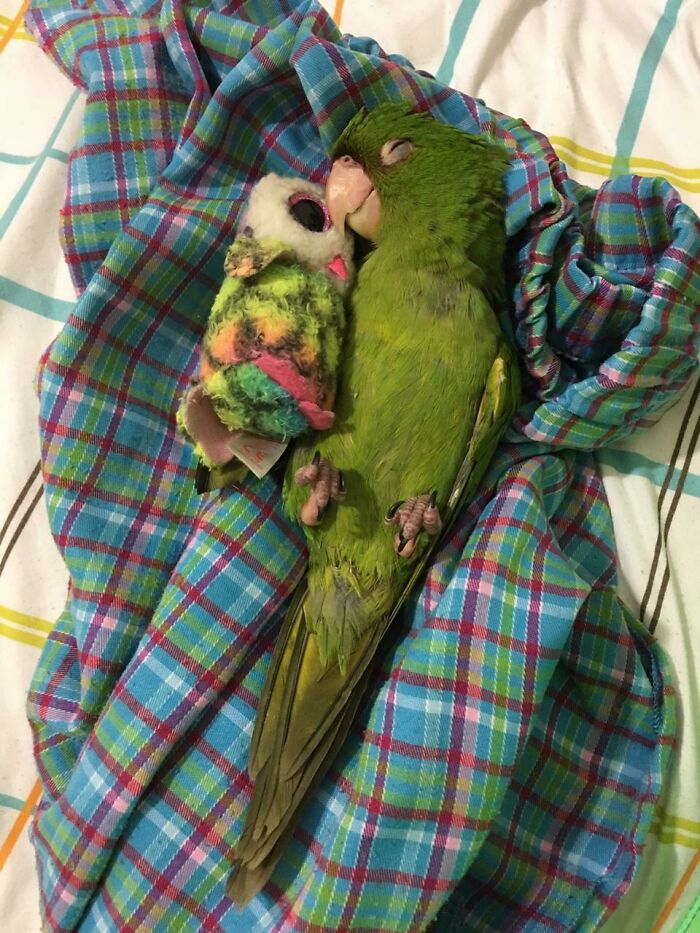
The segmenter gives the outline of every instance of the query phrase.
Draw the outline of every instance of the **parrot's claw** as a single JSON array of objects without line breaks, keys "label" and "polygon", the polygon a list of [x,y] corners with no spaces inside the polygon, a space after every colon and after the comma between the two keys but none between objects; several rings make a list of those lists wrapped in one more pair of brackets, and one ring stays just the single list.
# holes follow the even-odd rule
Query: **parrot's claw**
[{"label": "parrot's claw", "polygon": [[311,486],[311,491],[309,497],[300,512],[300,520],[308,526],[315,526],[321,523],[327,512],[332,501],[342,501],[346,493],[343,473],[335,467],[331,461],[321,457],[320,451],[316,451],[312,462],[298,469],[295,475],[295,484],[303,486]]},{"label": "parrot's claw", "polygon": [[437,490],[430,495],[423,495],[396,502],[388,510],[385,517],[385,523],[392,525],[398,525],[399,529],[394,538],[394,546],[398,555],[404,558],[410,557],[413,553],[418,535],[423,530],[432,535],[438,534],[442,528],[442,521],[436,504],[437,500]]},{"label": "parrot's claw", "polygon": [[398,509],[403,505],[405,500],[399,500],[390,507],[386,514],[385,519],[385,523],[392,523]]}]

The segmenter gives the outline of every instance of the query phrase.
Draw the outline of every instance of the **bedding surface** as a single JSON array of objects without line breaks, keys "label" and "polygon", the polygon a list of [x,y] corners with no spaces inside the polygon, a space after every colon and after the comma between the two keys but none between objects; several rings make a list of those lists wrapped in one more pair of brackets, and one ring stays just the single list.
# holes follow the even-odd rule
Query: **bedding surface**
[{"label": "bedding surface", "polygon": [[[24,720],[24,703],[39,651],[66,602],[66,572],[51,538],[41,497],[36,402],[31,386],[37,359],[73,309],[75,296],[57,240],[59,208],[62,202],[68,156],[80,133],[85,99],[36,47],[21,24],[20,9],[7,9],[0,44],[1,93],[7,102],[1,151],[3,205],[0,262],[5,391],[5,469],[2,489],[4,514],[0,558],[2,652],[6,752],[2,756],[2,811],[5,826],[2,853],[2,913],[13,930],[39,929],[32,851],[26,837],[27,821],[39,798],[28,733]],[[616,19],[604,4],[587,4],[585,21],[574,4],[438,4],[427,24],[399,4],[345,4],[331,10],[345,32],[370,33],[390,51],[399,51],[421,68],[471,95],[484,98],[493,109],[525,117],[531,125],[548,134],[569,174],[597,188],[606,175],[664,175],[688,204],[698,203],[699,180],[697,122],[688,119],[688,105],[697,76],[697,3],[641,4],[633,21]],[[617,587],[627,606],[668,651],[672,673],[665,698],[657,694],[648,671],[667,664],[627,615],[615,616],[629,624],[633,637],[608,638],[615,661],[593,645],[589,654],[557,634],[552,645],[539,638],[532,643],[543,649],[538,676],[551,706],[549,713],[540,705],[540,719],[516,716],[501,732],[522,729],[530,736],[529,750],[537,749],[537,729],[541,728],[540,742],[562,739],[556,727],[567,703],[571,675],[579,691],[592,670],[581,671],[581,660],[598,665],[593,679],[627,663],[626,673],[620,680],[627,692],[645,694],[632,730],[639,746],[635,759],[638,766],[644,754],[652,755],[642,769],[653,783],[661,779],[674,731],[672,713],[677,703],[681,711],[678,748],[664,792],[652,818],[651,809],[658,789],[650,784],[647,799],[639,801],[639,834],[634,831],[627,812],[620,818],[623,829],[613,829],[624,842],[615,859],[621,873],[609,891],[599,887],[596,908],[583,914],[590,925],[612,905],[627,884],[643,837],[647,840],[636,882],[608,924],[611,929],[671,929],[679,922],[691,923],[699,886],[697,870],[700,826],[697,822],[697,763],[698,705],[692,623],[699,598],[695,573],[694,531],[697,526],[697,444],[698,424],[697,381],[691,379],[675,406],[656,425],[595,453],[603,474],[613,514],[619,564]],[[79,78],[92,90],[92,122],[83,127],[83,146],[71,163],[73,197],[62,224],[65,249],[75,286],[83,292],[125,223],[134,219],[151,191],[150,182],[174,164],[175,146],[197,128],[197,110],[191,103],[212,81],[211,69],[226,70],[225,56],[211,64],[198,90],[159,82],[146,118],[152,126],[155,109],[161,122],[156,144],[124,155],[121,170],[111,175],[94,156],[102,128],[94,122],[111,107],[109,94],[93,82],[99,73],[93,60],[109,54],[98,44],[96,57],[83,56]],[[60,651],[68,650],[77,630],[60,627],[41,657],[46,676],[43,693],[34,686],[32,716],[45,732],[37,732],[47,789],[37,835],[40,849],[60,851],[55,842],[67,813],[60,802],[52,811],[60,817],[52,823],[51,799],[68,801],[75,811],[92,805],[84,798],[91,781],[95,795],[105,797],[104,773],[93,767],[85,750],[80,759],[91,777],[77,788],[79,803],[65,796],[61,779],[75,774],[75,759],[86,735],[64,727],[70,716],[75,722],[76,695],[70,696],[71,677],[61,674],[67,693],[47,688],[61,669]],[[562,873],[551,865],[563,852],[569,857],[572,850],[563,844],[566,813],[548,815],[560,821],[559,833],[545,832],[505,809],[484,846],[477,831],[467,846],[465,829],[446,837],[446,850],[481,850],[482,862],[440,921],[444,930],[458,924],[472,901],[480,885],[489,885],[489,868],[513,848],[526,876],[534,856],[526,849],[533,836],[551,848],[546,859],[540,848],[538,858],[550,862],[549,872],[538,865],[539,879],[548,879],[538,894],[561,892]],[[645,228],[655,254],[637,271],[636,289],[648,288],[649,269],[658,267],[663,257],[657,243],[665,237],[672,249],[692,256],[692,244],[677,231],[690,229],[690,215],[683,215],[671,190],[656,182],[637,182],[635,188],[622,179],[605,189],[608,194],[596,206],[611,218],[601,238],[606,259],[621,253],[615,237],[615,222],[633,197],[640,210],[655,210],[655,225]],[[95,850],[78,851],[69,840],[71,876],[62,887],[45,875],[52,858],[44,856],[44,888],[60,894],[50,905],[52,923],[70,926],[78,916],[85,929],[110,928],[128,907],[114,904],[114,890],[103,890],[97,899],[91,893],[97,859],[114,850],[98,843]],[[70,470],[55,466],[58,459],[86,448],[66,442],[64,426],[72,422],[65,414],[48,419],[43,409],[44,463],[49,465],[48,505],[54,533],[62,527],[56,543],[76,562],[72,570],[74,584],[86,559],[72,528],[65,523],[67,477],[98,475],[90,462],[70,463]],[[645,384],[630,409],[645,414],[674,399],[691,374],[688,332],[683,335],[684,317],[675,313],[647,320],[646,334],[637,335],[637,345],[675,349],[676,356],[654,372],[655,381]],[[460,111],[460,117],[486,127],[494,125],[515,150],[529,152],[533,159],[520,161],[528,193],[518,214],[517,184],[512,185],[511,223],[515,232],[518,223],[538,212],[537,164],[547,160],[547,144],[517,125],[475,103]],[[201,174],[192,182],[191,149],[169,176],[182,200],[169,203],[163,216],[173,216],[183,207],[192,210],[191,197],[207,196],[199,207],[218,228],[211,254],[202,259],[215,268],[213,253],[224,244],[231,222],[231,188],[216,194],[221,200],[212,205],[212,188],[231,183],[227,175]],[[102,706],[111,689],[110,672],[100,667],[100,660],[114,662],[114,655],[99,639],[109,642],[109,627],[90,628],[95,616],[80,618],[74,610],[82,598],[84,612],[90,601],[73,593],[63,620],[84,625],[90,646],[81,641],[81,659],[91,676],[77,680],[81,694],[76,706],[90,714]],[[193,843],[192,820],[176,808],[167,820],[156,804],[140,808],[142,828],[148,813],[165,859],[184,851],[183,879],[192,873],[194,864],[214,872],[221,870],[220,860],[209,865],[211,837]],[[601,495],[590,459],[568,454],[562,461],[538,460],[539,477],[528,476],[529,488],[585,487],[589,502],[597,503]],[[221,914],[222,929],[294,929],[312,918],[318,898],[300,893],[291,908],[269,899],[244,920],[247,926],[233,926],[234,920]],[[560,397],[562,385],[575,385],[580,373],[552,372],[551,360],[542,359],[531,323],[524,314],[520,334],[522,351],[530,354],[530,373],[540,380],[540,388]],[[34,32],[53,47],[53,54],[67,56],[66,46],[86,49],[90,40],[65,27],[69,16],[49,4],[42,16],[32,19]],[[278,534],[272,491],[259,489],[245,502],[248,512],[237,517],[250,528],[262,505],[266,520],[247,551],[250,561],[260,560],[260,553],[267,554],[265,536]],[[220,567],[223,557],[205,541],[205,524],[200,513],[196,533],[181,552],[192,564],[180,564],[179,572],[185,581],[208,561]],[[551,405],[546,411],[532,412],[521,422],[521,435],[534,444],[556,443],[562,424]],[[599,774],[600,762],[618,769],[617,781],[630,760],[626,750],[611,754],[586,759],[586,779],[570,785],[569,794],[578,793]],[[415,611],[433,612],[462,546],[457,541],[433,578],[433,589]],[[551,160],[549,164],[570,204],[559,205],[563,217],[575,209],[587,217],[590,198],[586,190],[564,182],[565,176]],[[347,841],[355,834],[360,848],[355,856],[342,855],[337,863],[354,869],[373,854],[383,865],[381,851],[362,855],[369,821],[356,810],[357,827],[345,827]],[[368,924],[356,875],[342,896],[347,925]],[[424,907],[415,906],[408,922],[392,904],[395,928],[432,916],[447,894],[423,889]],[[609,869],[613,857],[596,847],[594,853],[578,851],[578,861],[568,863],[588,883],[604,862]],[[328,93],[318,61],[309,56],[305,92],[313,105],[320,106]],[[540,915],[520,916],[518,929],[567,923],[565,911],[550,902]],[[593,418],[578,423],[582,438],[570,448],[595,446],[615,430],[610,424],[602,427]],[[416,695],[396,689],[388,706],[385,698],[373,707],[380,717],[372,734],[381,735],[384,729],[381,718],[391,708],[399,721],[402,702],[416,703]],[[278,585],[277,604],[284,595],[284,580],[298,573],[303,559],[293,543],[283,559],[289,563],[276,569]],[[182,352],[184,374],[201,311],[191,310],[182,317],[190,330],[186,339],[165,335]],[[558,503],[545,510],[561,535],[566,524],[586,528],[586,518],[568,506],[557,513]],[[599,576],[586,582],[603,600],[612,600],[613,565],[598,566]],[[140,261],[135,251],[128,256],[113,251],[104,281],[110,282]],[[58,387],[72,361],[64,331],[64,343],[54,356],[51,378]],[[242,706],[231,703],[220,707],[230,734],[247,728]],[[143,923],[148,927],[164,921],[137,886],[124,897],[145,907]],[[305,149],[297,138],[286,147],[303,153],[304,164],[322,174],[320,155],[308,136]],[[455,854],[427,877],[450,887],[459,875]],[[607,535],[605,511],[591,508],[589,533],[599,545]],[[330,784],[316,817],[323,811],[330,827],[344,789],[331,792]],[[198,34],[214,51],[222,49],[215,16]],[[503,927],[504,890],[496,897],[501,913],[479,915],[481,928]],[[61,406],[84,403],[86,386],[80,379],[61,401]],[[247,674],[243,689],[253,693],[259,689],[263,660]],[[373,761],[361,761],[359,734],[355,752],[350,752],[346,768],[377,768]],[[690,270],[684,282],[672,282],[678,294],[693,296],[688,287],[694,264],[687,259],[681,264]],[[604,707],[606,692],[598,687],[578,701]],[[528,805],[513,783],[505,795],[515,809]],[[377,48],[357,41],[349,46],[354,62],[358,53],[377,55]],[[544,676],[547,650],[557,650],[557,674]],[[192,905],[179,914],[184,928],[196,929]],[[117,199],[102,198],[98,212],[99,185],[120,189]],[[186,477],[188,467],[179,453],[174,470],[178,482]],[[536,306],[539,295],[536,282],[531,293],[523,296],[523,308]],[[484,716],[484,708],[467,703],[460,708],[465,716]],[[95,315],[108,295],[103,281],[102,292],[93,293]],[[228,541],[240,536],[240,528],[217,526]],[[237,792],[238,819],[247,793],[241,779]],[[139,849],[138,820],[134,820],[129,844]],[[512,507],[516,500],[502,487],[501,508]],[[260,595],[260,615],[268,614],[274,601]],[[162,618],[172,624],[174,607],[165,600]],[[397,656],[386,670],[406,669],[405,658]],[[223,741],[214,718],[206,737]],[[330,24],[323,23],[324,36],[340,47]],[[485,794],[493,809],[494,783],[484,782]],[[215,524],[222,519],[213,505],[205,520]],[[172,909],[183,911],[182,897],[172,892]],[[82,320],[96,321],[82,299]],[[582,567],[590,567],[591,555],[576,553]],[[384,88],[391,86],[398,73],[392,64]],[[631,321],[624,316],[613,339],[617,339]],[[517,456],[501,463],[501,472],[517,465]],[[321,129],[333,118],[315,111]],[[94,361],[102,364],[101,372],[108,372],[110,361],[97,355]],[[182,503],[180,515],[192,519],[190,503]],[[229,578],[222,599],[229,598],[236,581]],[[140,25],[131,35],[132,45],[143,39]],[[564,729],[560,753],[571,739],[571,730]],[[519,696],[517,679],[503,695]],[[160,250],[178,250],[177,241],[166,241]],[[55,50],[58,33],[65,36],[63,52]],[[161,905],[168,903],[168,893],[156,887]],[[120,858],[137,862],[122,844]],[[196,715],[206,702],[195,698],[192,709]],[[152,886],[154,877],[145,872],[141,884]],[[104,563],[90,566],[89,574],[104,571]],[[613,366],[607,376],[613,380],[623,372]],[[614,728],[630,731],[630,717]],[[176,10],[171,29],[177,37],[179,23]],[[112,885],[122,883],[117,862]],[[533,901],[530,876],[523,891]],[[51,405],[53,411],[61,390],[54,388]],[[677,254],[668,258],[673,269],[679,269]],[[183,589],[175,587],[170,600],[181,598]],[[388,827],[379,820],[375,840]],[[563,807],[573,813],[572,800],[563,800]],[[420,623],[414,620],[412,634],[422,631]],[[93,432],[104,433],[99,424],[87,427]],[[189,880],[183,880],[178,890],[187,892]],[[100,593],[100,581],[93,581],[93,593]],[[160,554],[148,557],[166,562],[170,559]],[[152,664],[160,661],[153,652],[147,654]],[[90,522],[89,509],[82,514],[82,522]],[[508,835],[519,824],[523,834]],[[446,100],[431,101],[433,105],[446,107]],[[575,598],[589,598],[582,588]],[[125,10],[120,9],[121,24],[126,22]],[[574,892],[578,884],[564,878]],[[627,212],[623,223],[628,226],[632,214]],[[502,618],[494,632],[503,633]],[[225,768],[222,773],[230,780],[233,773]],[[368,861],[363,870],[371,873],[372,863]],[[542,456],[543,448],[527,451]],[[102,550],[115,544],[101,541]],[[167,790],[183,800],[179,790]],[[140,229],[150,235],[148,222]],[[621,270],[625,262],[612,259]],[[155,852],[147,854],[157,866]],[[468,563],[457,563],[467,573]],[[572,332],[560,338],[571,341]],[[645,715],[654,708],[657,717]],[[333,926],[326,915],[325,928]],[[132,229],[140,230],[137,218]]]}]

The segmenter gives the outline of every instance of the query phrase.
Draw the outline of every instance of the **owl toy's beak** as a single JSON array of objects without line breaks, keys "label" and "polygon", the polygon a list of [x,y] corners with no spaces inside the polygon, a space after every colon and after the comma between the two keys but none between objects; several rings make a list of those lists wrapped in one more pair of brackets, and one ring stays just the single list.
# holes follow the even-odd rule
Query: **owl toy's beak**
[{"label": "owl toy's beak", "polygon": [[348,273],[347,266],[343,257],[341,254],[337,254],[326,266],[326,269],[331,273],[336,276],[344,282],[346,282],[348,278]]},{"label": "owl toy's beak", "polygon": [[332,222],[338,230],[344,231],[346,223],[353,231],[371,241],[380,219],[381,207],[378,195],[370,179],[360,164],[347,155],[334,161],[326,186],[326,202]]}]

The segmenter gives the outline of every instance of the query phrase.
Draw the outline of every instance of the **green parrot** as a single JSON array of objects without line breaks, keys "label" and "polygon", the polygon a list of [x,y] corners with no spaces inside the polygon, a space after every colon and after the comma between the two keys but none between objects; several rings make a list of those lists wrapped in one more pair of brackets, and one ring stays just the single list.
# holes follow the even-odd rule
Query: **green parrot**
[{"label": "green parrot", "polygon": [[486,137],[466,134],[397,103],[357,113],[336,143],[325,198],[337,229],[348,226],[372,244],[351,296],[333,426],[328,432],[297,441],[285,475],[284,504],[289,515],[304,526],[309,552],[308,571],[289,608],[274,651],[257,714],[247,768],[255,786],[226,890],[238,906],[244,905],[263,888],[290,837],[303,804],[325,774],[346,737],[364,693],[378,649],[401,604],[425,568],[432,550],[476,489],[520,400],[520,380],[516,356],[498,325],[493,306],[504,294],[504,175],[509,161],[506,152]]}]

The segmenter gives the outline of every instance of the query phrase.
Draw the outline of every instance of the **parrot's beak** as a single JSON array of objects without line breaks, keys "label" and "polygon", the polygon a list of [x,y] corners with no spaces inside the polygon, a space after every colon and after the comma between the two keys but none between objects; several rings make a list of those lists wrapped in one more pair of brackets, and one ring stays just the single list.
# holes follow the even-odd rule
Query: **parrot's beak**
[{"label": "parrot's beak", "polygon": [[332,222],[338,230],[344,231],[346,223],[354,231],[367,239],[372,240],[380,219],[381,207],[379,197],[370,179],[360,164],[347,155],[334,161],[326,186],[326,202]]}]

